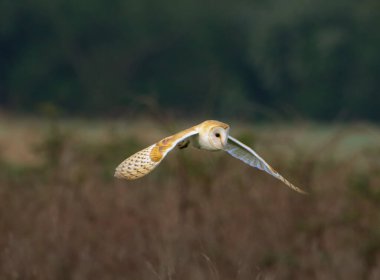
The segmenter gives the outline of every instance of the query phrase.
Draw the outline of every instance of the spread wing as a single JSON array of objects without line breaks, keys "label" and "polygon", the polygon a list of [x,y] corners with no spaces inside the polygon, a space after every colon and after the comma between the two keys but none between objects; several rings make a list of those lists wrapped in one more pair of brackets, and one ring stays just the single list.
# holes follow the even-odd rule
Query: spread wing
[{"label": "spread wing", "polygon": [[146,175],[152,171],[163,159],[177,144],[198,133],[198,131],[193,127],[186,130],[180,132],[174,135],[167,137],[152,145],[134,154],[119,164],[115,171],[115,177],[122,179],[134,180]]},{"label": "spread wing", "polygon": [[255,152],[255,151],[231,136],[228,136],[228,142],[224,150],[234,157],[239,159],[251,166],[257,168],[266,172],[285,183],[289,187],[294,190],[300,193],[306,194],[307,193],[292,184],[282,176],[275,170]]}]

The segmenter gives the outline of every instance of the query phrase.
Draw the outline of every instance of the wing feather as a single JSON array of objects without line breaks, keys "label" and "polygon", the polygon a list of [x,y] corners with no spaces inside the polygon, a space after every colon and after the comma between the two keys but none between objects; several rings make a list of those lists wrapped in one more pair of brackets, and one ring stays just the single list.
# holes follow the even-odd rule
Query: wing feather
[{"label": "wing feather", "polygon": [[195,127],[192,127],[171,136],[167,137],[152,145],[134,154],[126,159],[116,168],[114,176],[121,179],[125,179],[132,180],[137,179],[146,175],[159,165],[159,164],[170,151],[180,142],[198,133]]},{"label": "wing feather", "polygon": [[239,159],[251,166],[257,168],[266,172],[278,179],[284,183],[289,187],[294,190],[300,193],[306,194],[306,192],[297,187],[292,184],[281,175],[275,170],[263,159],[252,149],[231,136],[228,136],[228,140],[225,149],[225,151],[234,157]]}]

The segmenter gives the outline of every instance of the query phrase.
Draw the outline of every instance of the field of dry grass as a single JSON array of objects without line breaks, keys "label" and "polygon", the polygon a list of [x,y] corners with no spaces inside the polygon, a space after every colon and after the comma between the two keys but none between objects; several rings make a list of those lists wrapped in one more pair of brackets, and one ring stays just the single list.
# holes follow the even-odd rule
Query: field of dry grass
[{"label": "field of dry grass", "polygon": [[252,146],[290,181],[310,192],[309,196],[303,196],[285,187],[277,180],[222,153],[208,153],[191,148],[174,152],[152,174],[137,181],[121,181],[113,178],[113,171],[117,164],[130,154],[175,131],[189,126],[189,122],[159,124],[151,121],[55,121],[3,118],[0,122],[0,279],[148,279],[167,280],[295,279],[380,279],[380,131],[376,126],[366,124],[323,126],[308,124],[250,126],[233,123],[232,134]]}]

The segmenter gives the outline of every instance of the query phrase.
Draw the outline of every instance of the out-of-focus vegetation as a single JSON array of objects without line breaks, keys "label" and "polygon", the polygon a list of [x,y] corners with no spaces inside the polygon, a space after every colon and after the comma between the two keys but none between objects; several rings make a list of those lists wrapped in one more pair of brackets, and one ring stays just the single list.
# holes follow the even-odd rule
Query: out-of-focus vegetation
[{"label": "out-of-focus vegetation", "polygon": [[112,178],[114,167],[128,155],[179,129],[187,127],[187,123],[176,123],[162,127],[155,122],[141,121],[131,123],[82,121],[54,122],[20,119],[7,119],[0,122],[0,279],[7,279],[226,279],[380,279],[380,150],[379,145],[380,131],[375,127],[364,125],[339,126],[327,128],[308,124],[252,127],[234,123],[232,134],[252,146],[287,178],[310,192],[310,196],[304,196],[290,190],[277,180],[240,162],[224,153],[209,153],[191,148],[171,153],[159,168],[146,177],[136,181],[123,181]]},{"label": "out-of-focus vegetation", "polygon": [[10,110],[59,113],[123,115],[139,112],[142,107],[157,104],[176,113],[190,109],[193,114],[247,117],[272,117],[273,112],[287,115],[328,120],[336,118],[380,120],[380,53],[380,33],[377,29],[380,24],[380,5],[378,0],[312,1],[307,0],[227,1],[210,2],[187,0],[183,1],[123,0],[106,1],[98,0],[34,0],[2,0],[0,7],[0,106]]},{"label": "out-of-focus vegetation", "polygon": [[[378,0],[315,1],[305,0],[232,1],[116,0],[112,1],[90,0],[1,0],[0,5],[0,279],[179,279],[183,280],[278,279],[380,279],[380,133],[378,128],[364,124],[316,126],[304,119],[380,121],[380,31],[380,4]],[[291,182],[310,192],[310,196],[303,196],[290,190],[277,180],[223,153],[209,153],[191,148],[171,153],[158,169],[140,180],[130,182],[113,179],[114,169],[125,157],[163,137],[211,116],[224,121],[231,119],[233,135],[253,147]],[[293,123],[244,125],[237,120],[279,119],[290,118]],[[22,113],[46,118],[21,118]],[[83,117],[97,116],[97,120],[74,120]],[[173,116],[192,121],[173,122]]]}]

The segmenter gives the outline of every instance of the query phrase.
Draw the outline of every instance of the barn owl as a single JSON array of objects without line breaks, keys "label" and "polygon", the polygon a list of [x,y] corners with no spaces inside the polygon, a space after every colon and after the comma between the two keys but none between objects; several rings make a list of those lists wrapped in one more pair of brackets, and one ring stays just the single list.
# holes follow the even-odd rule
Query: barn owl
[{"label": "barn owl", "polygon": [[278,179],[294,190],[300,193],[306,193],[292,184],[277,172],[252,149],[247,146],[236,139],[229,135],[230,126],[220,121],[208,120],[197,125],[165,138],[154,144],[134,154],[125,160],[116,168],[115,177],[122,179],[134,180],[146,175],[159,165],[166,155],[176,147],[182,149],[187,147],[190,143],[197,148],[210,151],[225,151],[232,156],[253,167],[257,168],[266,172]]}]

